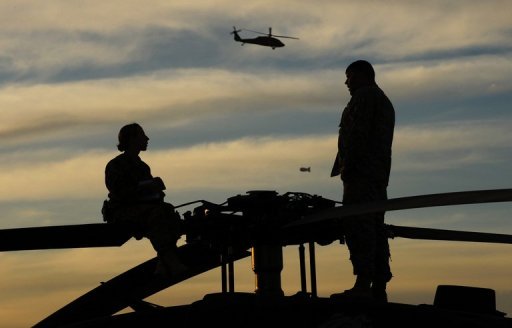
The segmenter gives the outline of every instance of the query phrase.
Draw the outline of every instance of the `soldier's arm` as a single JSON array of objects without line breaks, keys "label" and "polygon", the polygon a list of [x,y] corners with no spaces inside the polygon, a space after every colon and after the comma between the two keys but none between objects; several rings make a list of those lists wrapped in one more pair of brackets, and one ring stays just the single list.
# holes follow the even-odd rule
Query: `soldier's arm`
[{"label": "soldier's arm", "polygon": [[370,137],[372,133],[371,129],[373,128],[373,114],[372,101],[362,95],[354,99],[354,114],[350,134],[347,138],[345,158],[345,165],[344,170],[346,175],[354,175],[354,172],[362,165],[364,165],[367,160],[370,150]]},{"label": "soldier's arm", "polygon": [[108,165],[105,171],[105,182],[108,190],[118,198],[126,201],[135,200],[137,199],[138,190],[136,181],[133,181],[128,172],[121,167],[117,165]]}]

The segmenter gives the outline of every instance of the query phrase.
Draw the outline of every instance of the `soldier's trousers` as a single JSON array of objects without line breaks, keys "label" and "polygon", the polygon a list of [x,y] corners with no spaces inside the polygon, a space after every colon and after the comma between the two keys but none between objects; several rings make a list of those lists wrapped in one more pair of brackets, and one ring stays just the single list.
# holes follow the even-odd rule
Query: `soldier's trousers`
[{"label": "soldier's trousers", "polygon": [[112,222],[117,223],[127,223],[133,226],[135,233],[140,235],[149,239],[154,249],[159,253],[174,249],[177,241],[181,235],[179,214],[176,213],[173,205],[163,202],[152,204],[137,204],[116,208],[112,214]]},{"label": "soldier's trousers", "polygon": [[[387,282],[391,279],[392,275],[389,264],[390,256],[390,252],[388,240],[384,226],[384,212],[380,212],[349,217],[343,220],[342,228],[343,228],[346,243],[350,253],[350,257],[353,267],[353,273],[356,275],[363,275],[372,279],[372,281]],[[381,185],[364,182],[351,182],[349,183],[343,182],[343,205],[347,205],[387,199],[387,189],[385,185]]]}]

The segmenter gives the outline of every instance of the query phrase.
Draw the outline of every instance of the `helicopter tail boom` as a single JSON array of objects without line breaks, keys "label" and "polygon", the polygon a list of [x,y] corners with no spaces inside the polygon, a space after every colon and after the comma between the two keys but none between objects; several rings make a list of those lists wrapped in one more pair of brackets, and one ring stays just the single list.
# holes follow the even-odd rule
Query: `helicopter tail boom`
[{"label": "helicopter tail boom", "polygon": [[235,26],[233,26],[233,31],[229,34],[233,34],[234,36],[234,40],[238,42],[242,42],[242,40],[238,33],[239,32],[242,30],[237,30]]}]

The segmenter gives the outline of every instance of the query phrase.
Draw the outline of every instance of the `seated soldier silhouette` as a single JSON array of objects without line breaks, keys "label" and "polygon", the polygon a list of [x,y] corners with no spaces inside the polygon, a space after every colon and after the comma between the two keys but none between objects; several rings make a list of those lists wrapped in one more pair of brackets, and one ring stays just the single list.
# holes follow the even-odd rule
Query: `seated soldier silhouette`
[{"label": "seated soldier silhouette", "polygon": [[123,153],[108,162],[105,171],[105,181],[109,194],[102,211],[106,222],[120,224],[128,224],[133,228],[135,237],[147,237],[157,253],[159,260],[156,273],[171,277],[182,274],[187,268],[178,258],[176,250],[176,242],[181,237],[180,226],[180,218],[173,205],[164,201],[166,187],[161,178],[152,176],[150,167],[139,158],[139,152],[147,150],[149,139],[140,125],[136,123],[132,123],[121,128],[118,135],[119,143],[116,148]]}]

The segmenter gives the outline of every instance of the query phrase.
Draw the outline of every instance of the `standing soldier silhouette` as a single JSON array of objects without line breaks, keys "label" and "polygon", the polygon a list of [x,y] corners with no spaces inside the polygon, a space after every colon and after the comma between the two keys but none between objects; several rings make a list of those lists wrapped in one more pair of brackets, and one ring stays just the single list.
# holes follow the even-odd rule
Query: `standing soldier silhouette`
[{"label": "standing soldier silhouette", "polygon": [[[391,166],[391,153],[395,121],[395,112],[391,102],[375,81],[375,73],[371,64],[363,59],[350,64],[346,70],[346,84],[352,98],[343,111],[339,127],[338,150],[331,176],[340,176],[343,184],[343,204],[346,205],[387,199],[387,190]],[[390,253],[388,240],[384,227],[384,212],[349,217],[343,220],[342,227],[356,278],[354,286],[340,295],[387,302],[386,284],[393,278],[389,264]]]}]

